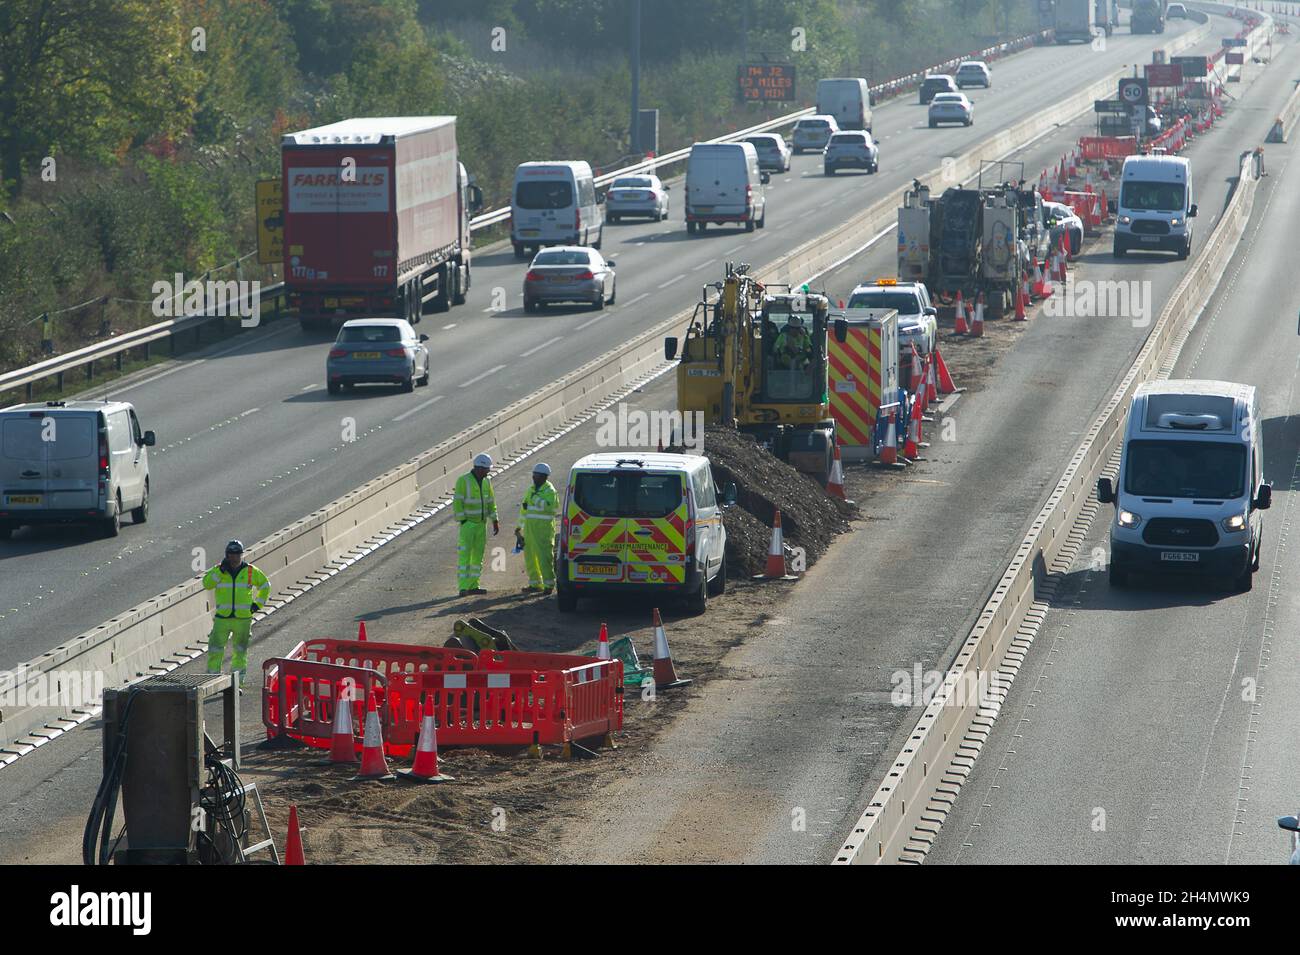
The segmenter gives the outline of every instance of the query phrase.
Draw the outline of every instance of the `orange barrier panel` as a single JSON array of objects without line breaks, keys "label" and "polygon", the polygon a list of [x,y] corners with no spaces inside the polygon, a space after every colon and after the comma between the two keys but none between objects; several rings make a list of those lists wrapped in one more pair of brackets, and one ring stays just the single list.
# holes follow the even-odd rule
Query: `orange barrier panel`
[{"label": "orange barrier panel", "polygon": [[1137,150],[1135,137],[1130,136],[1124,137],[1083,137],[1079,139],[1079,147],[1082,157],[1086,160],[1118,159],[1135,154]]}]

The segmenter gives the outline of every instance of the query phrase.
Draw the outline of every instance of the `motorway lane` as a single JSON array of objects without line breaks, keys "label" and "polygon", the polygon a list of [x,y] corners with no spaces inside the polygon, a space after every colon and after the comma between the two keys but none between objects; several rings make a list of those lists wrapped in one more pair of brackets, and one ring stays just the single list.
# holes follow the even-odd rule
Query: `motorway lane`
[{"label": "motorway lane", "polygon": [[[619,304],[607,314],[551,309],[541,317],[524,316],[517,294],[523,266],[507,250],[477,257],[474,286],[467,306],[425,320],[419,328],[431,334],[436,372],[429,388],[407,396],[384,390],[330,400],[321,387],[324,343],[291,327],[276,328],[176,373],[154,376],[107,391],[133,401],[166,450],[156,455],[150,525],[126,528],[117,540],[89,540],[79,528],[25,529],[0,546],[5,572],[0,575],[0,668],[13,666],[190,576],[196,547],[215,554],[231,536],[254,542],[696,301],[701,283],[717,279],[721,262],[735,257],[759,264],[822,233],[830,224],[903,187],[916,174],[1095,76],[1131,61],[1192,25],[1186,24],[1160,38],[1116,35],[1102,52],[1083,46],[1032,50],[995,66],[994,89],[970,93],[977,104],[975,126],[926,129],[925,110],[910,99],[883,105],[875,113],[884,166],[880,175],[821,176],[819,156],[797,157],[790,176],[775,177],[766,229],[752,234],[722,230],[688,241],[681,219],[681,187],[673,189],[674,214],[668,223],[622,225],[608,229],[604,251],[620,265]],[[502,294],[510,307],[500,313],[488,311]],[[1222,29],[1235,32],[1235,21],[1221,20]],[[347,428],[358,440],[342,440]]]},{"label": "motorway lane", "polygon": [[[1266,479],[1274,483],[1273,509],[1266,513],[1262,562],[1252,593],[1236,595],[1220,583],[1139,578],[1131,589],[1111,590],[1104,569],[1090,569],[1092,551],[1105,556],[1113,509],[1104,505],[1092,523],[1087,543],[1035,641],[995,729],[930,858],[937,862],[1282,863],[1288,844],[1274,819],[1300,807],[1300,752],[1295,733],[1300,721],[1300,554],[1286,546],[1294,528],[1300,489],[1300,397],[1296,317],[1300,294],[1292,281],[1295,225],[1300,215],[1300,167],[1295,144],[1266,146],[1268,174],[1255,201],[1254,230],[1225,273],[1224,282],[1184,348],[1173,377],[1225,379],[1255,384],[1261,391]],[[1100,812],[1105,812],[1105,831],[1093,831]],[[1254,701],[1245,690],[1258,686]]]},{"label": "motorway lane", "polygon": [[[647,764],[599,795],[558,850],[585,859],[725,859],[825,863],[878,783],[883,762],[892,757],[918,712],[888,704],[893,671],[946,666],[1041,500],[1048,492],[1105,392],[1136,351],[1145,332],[1126,321],[1037,318],[1028,324],[983,391],[962,397],[953,410],[957,441],[934,442],[925,464],[874,494],[864,504],[871,521],[833,550],[794,591],[771,626],[725,657],[727,672],[684,712]],[[395,640],[406,626],[425,634],[458,605],[428,599],[429,576],[453,558],[454,536],[445,521],[430,521],[260,624],[251,653],[254,673],[259,662],[321,632],[347,632],[357,618],[379,620]],[[0,835],[13,834],[0,862],[75,857],[80,822],[98,779],[98,728],[92,722],[0,772]],[[1241,109],[1233,109],[1213,135],[1193,146],[1207,228],[1214,220],[1240,142],[1257,139],[1260,117],[1275,113],[1287,90],[1248,82]],[[887,238],[824,278],[828,291],[841,296],[861,277],[889,271],[894,244]],[[1175,260],[1133,259],[1122,264],[1166,295],[1183,272]],[[1065,127],[1022,154],[1031,169],[1051,163],[1085,128]],[[559,471],[590,447],[590,425],[557,442],[541,455]],[[663,378],[628,402],[666,408],[673,400],[671,378]],[[619,614],[616,606],[595,604],[568,621],[575,634],[590,634],[603,614]],[[1075,276],[1106,279],[1114,270],[1109,255],[1088,254]],[[521,476],[516,468],[501,479],[501,500],[516,500]],[[806,809],[808,832],[791,832],[789,810]],[[257,713],[245,712],[246,740],[258,734]],[[728,613],[725,599],[710,612]],[[493,574],[484,586],[501,589]]]}]

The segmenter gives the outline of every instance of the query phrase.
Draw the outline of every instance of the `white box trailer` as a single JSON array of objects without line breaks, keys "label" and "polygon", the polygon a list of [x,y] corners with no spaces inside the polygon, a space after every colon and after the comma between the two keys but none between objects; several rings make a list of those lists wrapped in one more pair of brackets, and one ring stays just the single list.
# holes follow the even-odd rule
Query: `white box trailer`
[{"label": "white box trailer", "polygon": [[874,454],[873,435],[877,418],[883,408],[888,412],[897,404],[899,383],[898,347],[898,312],[893,309],[853,308],[834,312],[828,342],[830,404],[844,460],[857,461],[869,459]]}]

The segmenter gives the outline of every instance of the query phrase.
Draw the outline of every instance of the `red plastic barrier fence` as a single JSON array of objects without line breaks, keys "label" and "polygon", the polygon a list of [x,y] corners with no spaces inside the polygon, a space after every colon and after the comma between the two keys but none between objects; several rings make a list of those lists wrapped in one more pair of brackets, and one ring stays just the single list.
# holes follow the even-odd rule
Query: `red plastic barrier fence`
[{"label": "red plastic barrier fence", "polygon": [[1124,137],[1082,137],[1079,141],[1079,147],[1082,158],[1088,160],[1118,159],[1135,154],[1137,150],[1135,137],[1130,136]]}]

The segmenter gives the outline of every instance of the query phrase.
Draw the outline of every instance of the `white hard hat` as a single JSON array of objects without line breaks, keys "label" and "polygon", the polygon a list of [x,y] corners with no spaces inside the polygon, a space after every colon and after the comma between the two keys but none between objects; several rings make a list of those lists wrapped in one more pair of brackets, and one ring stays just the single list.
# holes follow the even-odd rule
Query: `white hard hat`
[{"label": "white hard hat", "polygon": [[544,463],[538,463],[533,470],[533,474],[541,474],[545,476],[549,476],[551,472],[550,466]]},{"label": "white hard hat", "polygon": [[473,460],[473,466],[478,467],[491,468],[493,465],[493,461],[490,455],[486,453],[479,453]]}]

